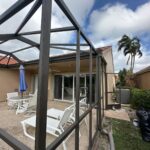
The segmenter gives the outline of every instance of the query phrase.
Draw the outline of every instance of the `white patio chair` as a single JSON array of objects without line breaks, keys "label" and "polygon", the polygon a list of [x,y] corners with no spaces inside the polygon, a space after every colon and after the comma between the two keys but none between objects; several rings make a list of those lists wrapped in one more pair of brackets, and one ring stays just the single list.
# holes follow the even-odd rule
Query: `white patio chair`
[{"label": "white patio chair", "polygon": [[31,109],[35,108],[37,104],[37,89],[34,94],[32,96],[29,102],[28,106],[28,110]]},{"label": "white patio chair", "polygon": [[87,97],[85,97],[81,99],[80,102],[80,107],[85,108],[86,108],[90,105],[87,104]]},{"label": "white patio chair", "polygon": [[[50,118],[47,117],[47,127],[46,129],[47,133],[51,134],[57,137],[64,132],[64,127],[65,127],[67,123],[69,118],[70,118],[71,112],[72,114],[73,109],[66,109],[61,119],[59,120],[54,119]],[[34,140],[35,140],[35,137],[31,135],[27,132],[27,126],[31,126],[35,128],[36,126],[36,116],[32,116],[34,117],[31,117],[25,120],[21,121],[21,123],[23,127],[24,134],[28,137]],[[67,150],[66,145],[64,140],[63,142],[63,146],[64,150]]]},{"label": "white patio chair", "polygon": [[17,108],[16,114],[25,112],[29,113],[28,112],[32,113],[30,112],[35,112],[35,108],[37,104],[37,91],[34,91],[36,92],[32,95],[33,96],[26,99],[28,100],[24,101],[24,102],[21,106]]},{"label": "white patio chair", "polygon": [[18,95],[18,92],[10,92],[12,93],[7,93],[7,103],[10,109],[15,108],[17,105],[17,103],[10,98],[15,97],[19,96]]},{"label": "white patio chair", "polygon": [[[73,109],[73,111],[71,115],[70,114],[70,119],[67,121],[73,123],[75,120],[75,104],[73,104],[71,105],[64,110],[64,111],[62,110],[56,109],[54,108],[48,109],[47,114],[48,117],[54,118],[59,120],[60,118],[61,120],[61,116],[62,117],[66,109]],[[80,114],[83,114],[84,112],[81,108],[80,110]],[[84,119],[85,121],[86,126],[87,126],[87,122],[86,118]]]},{"label": "white patio chair", "polygon": [[51,108],[47,110],[47,115],[48,117],[60,120],[64,114],[65,111],[69,109],[72,109],[73,110],[71,116],[70,114],[70,119],[67,121],[73,123],[74,121],[74,116],[73,118],[75,111],[75,104],[73,104],[71,105],[64,110],[54,109],[56,108]]}]

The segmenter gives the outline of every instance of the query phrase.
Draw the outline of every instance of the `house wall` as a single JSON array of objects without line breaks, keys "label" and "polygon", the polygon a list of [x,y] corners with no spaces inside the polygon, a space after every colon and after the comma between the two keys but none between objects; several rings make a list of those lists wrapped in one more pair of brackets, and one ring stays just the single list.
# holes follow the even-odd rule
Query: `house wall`
[{"label": "house wall", "polygon": [[139,74],[135,76],[136,87],[142,89],[150,89],[150,72],[144,72],[146,73]]},{"label": "house wall", "polygon": [[[7,97],[6,95],[7,93],[17,91],[19,88],[19,72],[18,70],[10,69],[0,69],[0,86],[1,84],[0,89],[0,101],[6,101],[6,97]],[[32,90],[31,89],[31,74],[28,72],[26,72],[26,80],[28,87],[28,91]]]},{"label": "house wall", "polygon": [[[54,72],[49,74],[49,78],[48,97],[49,100],[54,100],[54,76],[57,74],[74,74],[75,72],[75,61],[71,61],[69,62],[64,62],[53,64],[51,66],[53,72],[54,69]],[[112,52],[111,48],[108,48],[110,49],[104,51],[103,54],[104,57],[107,62],[106,72],[110,73],[114,73],[114,68]],[[83,60],[79,63],[81,63],[80,70],[81,73],[88,73],[89,69],[89,61],[87,60]],[[109,80],[107,81],[108,85],[108,91],[113,91],[113,87],[115,86],[115,76],[112,74],[106,78]],[[105,88],[105,74],[103,74],[104,79],[103,82],[104,89],[103,93],[104,99],[104,107],[105,105],[105,91],[106,93]],[[93,72],[97,71],[96,70],[95,63],[96,65],[96,61],[94,58],[93,60]],[[108,96],[108,103],[110,104],[114,102],[111,102],[111,98],[109,94]]]},{"label": "house wall", "polygon": [[48,86],[48,100],[52,101],[53,99],[54,101],[54,74],[53,73],[49,73],[49,77]]},{"label": "house wall", "polygon": [[[19,71],[14,69],[1,69],[0,72],[0,83],[6,85],[2,87],[0,87],[0,100],[2,101],[6,100],[6,95],[8,92],[12,92],[16,90],[14,89],[18,89],[19,83]],[[48,100],[54,100],[54,75],[57,74],[74,74],[75,72],[76,65],[75,61],[70,61],[66,62],[54,63],[50,64],[50,69],[48,85]],[[33,75],[34,77],[37,73],[38,75],[38,65],[34,65],[32,66],[28,66],[24,69],[26,69],[26,78],[28,86],[28,91],[33,92],[34,92],[33,87]],[[107,72],[109,72],[113,73],[114,71],[113,60],[112,55],[112,51],[110,47],[109,49],[104,51],[103,54],[103,55],[107,62]],[[81,63],[80,69],[81,73],[88,73],[89,71],[89,60],[87,59],[83,59],[85,60],[81,60],[80,65]],[[112,77],[110,78],[108,78],[108,86],[112,87],[113,81],[112,82]],[[96,66],[95,68],[96,62],[95,58],[94,60],[93,58],[93,72],[97,71],[96,70]],[[105,81],[104,84],[104,92],[105,90]],[[105,93],[104,94],[105,96]]]},{"label": "house wall", "polygon": [[[114,73],[114,67],[113,58],[112,49],[110,48],[104,51],[103,52],[103,56],[105,59],[107,63],[106,72],[109,73]],[[113,74],[109,74],[108,73],[107,78],[108,82],[107,80],[108,85],[106,86],[108,86],[108,90],[109,92],[113,91],[114,83],[115,75]]]},{"label": "house wall", "polygon": [[105,50],[102,52],[103,56],[105,59],[107,63],[107,68],[106,69],[107,73],[114,73],[114,69],[113,56],[111,46],[109,49]]},{"label": "house wall", "polygon": [[[109,48],[108,49],[103,51],[102,53],[104,58],[105,58],[106,62],[107,62],[106,71],[108,73],[107,76],[107,91],[108,89],[107,93],[108,92],[113,92],[113,90],[115,86],[115,74],[113,74],[111,73],[114,73],[114,69],[113,56],[111,47]],[[111,94],[109,94],[111,93],[107,94],[108,101],[108,105],[109,104],[115,103],[112,101]],[[111,74],[109,74],[110,72]]]}]

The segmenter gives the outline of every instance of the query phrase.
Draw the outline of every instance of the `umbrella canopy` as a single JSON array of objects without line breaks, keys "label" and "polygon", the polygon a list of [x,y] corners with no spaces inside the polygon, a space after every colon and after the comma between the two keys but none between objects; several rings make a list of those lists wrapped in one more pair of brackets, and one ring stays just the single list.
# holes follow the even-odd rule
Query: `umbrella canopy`
[{"label": "umbrella canopy", "polygon": [[23,65],[20,65],[19,71],[20,69],[19,83],[19,89],[21,93],[22,93],[27,90],[27,86],[25,78],[25,73]]}]

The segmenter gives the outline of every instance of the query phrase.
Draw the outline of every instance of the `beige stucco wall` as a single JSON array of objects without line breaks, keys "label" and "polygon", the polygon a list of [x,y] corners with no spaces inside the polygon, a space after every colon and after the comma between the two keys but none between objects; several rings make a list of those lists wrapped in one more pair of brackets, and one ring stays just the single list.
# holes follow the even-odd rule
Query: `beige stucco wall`
[{"label": "beige stucco wall", "polygon": [[52,101],[53,99],[54,101],[54,74],[50,73],[49,74],[48,87],[48,100]]},{"label": "beige stucco wall", "polygon": [[[19,72],[18,70],[8,69],[0,69],[0,101],[6,101],[6,94],[10,92],[14,92],[15,90],[19,89]],[[31,74],[28,72],[26,72],[26,81],[28,85],[28,91],[30,91],[31,85]]]},{"label": "beige stucco wall", "polygon": [[[110,48],[104,51],[103,52],[103,56],[105,59],[107,63],[106,72],[109,73],[114,73],[114,67],[113,58],[112,49]],[[107,80],[108,85],[108,89],[109,93],[111,91],[113,91],[114,83],[114,75],[112,74],[108,74],[107,76],[108,82]]]},{"label": "beige stucco wall", "polygon": [[[106,72],[111,74],[107,74],[107,88],[108,92],[113,92],[113,88],[115,87],[115,74],[113,74],[112,73],[114,73],[114,67],[113,56],[111,47],[108,49],[103,51],[103,56],[105,59],[107,63]],[[111,98],[111,94],[107,94],[108,100],[108,104],[112,104],[113,102]]]},{"label": "beige stucco wall", "polygon": [[137,88],[146,89],[150,89],[150,72],[146,72],[135,76],[135,79]]},{"label": "beige stucco wall", "polygon": [[105,59],[107,63],[107,69],[106,69],[108,73],[114,73],[114,69],[113,56],[111,46],[109,49],[105,50],[102,52],[103,56]]},{"label": "beige stucco wall", "polygon": [[[16,68],[16,70],[12,69],[1,69],[0,72],[0,81],[1,85],[5,85],[0,87],[0,101],[2,101],[6,100],[6,93],[11,92],[12,92],[16,89],[18,89],[19,83],[19,72]],[[72,63],[68,63],[71,65],[67,67],[67,63],[65,62],[64,63],[60,62],[62,63],[57,63],[61,65],[60,66],[58,65],[57,66],[53,65],[51,70],[58,71],[60,75],[61,74],[70,73],[74,74],[75,70],[75,65]],[[32,84],[32,77],[38,73],[38,70],[37,65],[35,66],[26,68],[26,78],[28,86],[28,91],[33,91],[32,88],[33,88]],[[48,91],[48,100],[54,100],[54,75],[58,73],[56,73],[52,71],[50,72],[49,72]],[[107,72],[114,72],[113,60],[112,55],[112,51],[109,47],[109,49],[104,51],[103,54],[103,55],[107,62]],[[89,67],[89,61],[87,60],[82,60],[81,63],[81,73],[88,73]],[[113,83],[112,78],[109,78],[108,80],[108,84],[111,88]],[[94,58],[93,60],[93,72],[95,72],[95,62],[96,62]],[[105,82],[104,84],[104,93],[105,91]],[[66,67],[67,70],[65,70]],[[73,62],[75,63],[74,60]],[[63,67],[64,69],[62,69]],[[103,94],[105,95],[105,93]],[[103,97],[105,98],[105,96]],[[63,70],[60,70],[61,69]]]}]

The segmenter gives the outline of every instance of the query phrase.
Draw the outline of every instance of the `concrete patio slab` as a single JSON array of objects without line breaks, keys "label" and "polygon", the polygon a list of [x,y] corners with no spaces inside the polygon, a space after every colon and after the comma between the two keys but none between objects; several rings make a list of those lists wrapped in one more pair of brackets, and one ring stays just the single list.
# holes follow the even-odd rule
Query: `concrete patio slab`
[{"label": "concrete patio slab", "polygon": [[[22,126],[20,122],[23,120],[29,118],[26,115],[22,114],[20,114],[16,115],[15,110],[8,110],[8,107],[6,102],[0,102],[0,117],[1,119],[0,124],[0,128],[4,129],[6,131],[20,141],[31,148],[32,149],[34,149],[34,141],[27,137],[23,134],[23,130]],[[90,125],[86,126],[84,119],[80,124],[80,134],[81,132],[80,141],[80,150],[87,150],[88,148],[88,130],[89,126]],[[50,101],[48,104],[48,108],[54,108],[58,109],[63,110],[70,105],[71,105],[71,103],[67,103],[55,101]],[[66,143],[68,150],[74,150],[75,138],[75,133],[73,132],[69,139],[68,139]],[[96,113],[94,109],[92,112],[93,115],[92,120],[92,133],[94,134],[96,126]],[[0,150],[2,149],[7,150],[11,150],[13,149],[4,142],[5,141],[0,140]],[[48,134],[47,133],[47,138],[46,141],[48,146],[52,141],[53,141],[57,138]],[[33,128],[28,128],[28,131],[29,133],[34,135],[35,133],[35,129]],[[63,150],[62,145],[61,145],[56,149],[59,150]],[[89,114],[86,118],[87,120],[87,125],[89,121]],[[33,113],[32,115],[34,115]]]},{"label": "concrete patio slab", "polygon": [[127,121],[131,121],[130,120],[129,116],[126,110],[124,109],[119,109],[117,110],[105,110],[105,116],[111,118],[123,120]]}]

